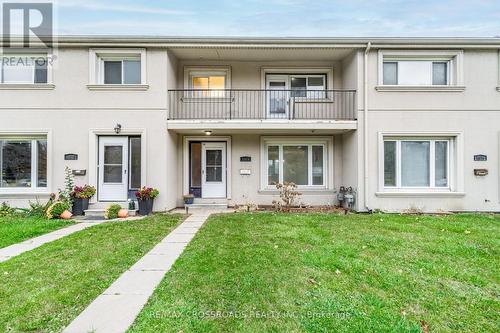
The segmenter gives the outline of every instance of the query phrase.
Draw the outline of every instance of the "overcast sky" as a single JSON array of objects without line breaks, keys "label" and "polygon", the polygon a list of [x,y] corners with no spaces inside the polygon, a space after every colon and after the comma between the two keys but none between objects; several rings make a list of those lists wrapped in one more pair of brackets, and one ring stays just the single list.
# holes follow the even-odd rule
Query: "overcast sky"
[{"label": "overcast sky", "polygon": [[417,1],[379,0],[364,1],[352,0],[335,1],[299,0],[226,0],[221,1],[179,0],[160,1],[152,0],[57,0],[57,25],[60,34],[111,34],[134,35],[197,36],[335,36],[464,36],[487,37],[500,36],[500,0],[477,0],[473,1],[455,0],[421,0]]}]

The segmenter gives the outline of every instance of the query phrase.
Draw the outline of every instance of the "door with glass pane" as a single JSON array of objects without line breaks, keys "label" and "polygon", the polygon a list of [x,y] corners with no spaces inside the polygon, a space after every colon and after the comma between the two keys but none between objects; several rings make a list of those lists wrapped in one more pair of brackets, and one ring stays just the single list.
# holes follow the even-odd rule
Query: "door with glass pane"
[{"label": "door with glass pane", "polygon": [[288,75],[268,75],[266,79],[267,91],[266,90],[267,108],[267,118],[278,119],[282,118],[284,119],[288,118],[289,106]]},{"label": "door with glass pane", "polygon": [[99,157],[98,162],[99,180],[98,197],[99,201],[126,201],[128,196],[128,137],[115,137],[99,137]]},{"label": "door with glass pane", "polygon": [[226,198],[226,144],[217,142],[206,142],[202,144],[202,198]]}]

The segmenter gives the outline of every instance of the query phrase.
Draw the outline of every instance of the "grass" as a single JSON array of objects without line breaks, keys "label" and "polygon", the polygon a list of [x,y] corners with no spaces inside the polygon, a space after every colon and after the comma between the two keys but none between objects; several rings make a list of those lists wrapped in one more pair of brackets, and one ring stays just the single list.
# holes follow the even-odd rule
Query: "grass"
[{"label": "grass", "polygon": [[498,332],[500,328],[500,217],[491,215],[415,216],[377,214],[341,216],[324,214],[298,215],[263,213],[244,214],[240,213],[212,217],[196,236],[156,290],[129,332],[427,332]]},{"label": "grass", "polygon": [[37,217],[29,217],[10,216],[6,217],[0,217],[0,248],[2,248],[38,236],[72,224],[72,221],[58,220],[49,220],[45,218]]},{"label": "grass", "polygon": [[170,232],[182,219],[182,215],[154,215],[143,220],[110,222],[92,227],[73,234],[20,255],[0,264],[0,332],[58,332],[66,326],[116,279]]}]

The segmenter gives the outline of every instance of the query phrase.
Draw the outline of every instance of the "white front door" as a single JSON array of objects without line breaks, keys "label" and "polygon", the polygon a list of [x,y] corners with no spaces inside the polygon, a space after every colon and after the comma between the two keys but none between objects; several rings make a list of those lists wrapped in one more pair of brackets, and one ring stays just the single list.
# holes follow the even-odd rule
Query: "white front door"
[{"label": "white front door", "polygon": [[101,201],[126,201],[128,197],[128,137],[115,136],[115,137],[101,137],[99,139],[99,152],[98,165],[99,177],[98,200]]},{"label": "white front door", "polygon": [[226,143],[222,142],[204,142],[202,145],[202,198],[226,198]]},{"label": "white front door", "polygon": [[267,75],[266,80],[266,85],[267,89],[266,93],[267,105],[267,117],[273,119],[284,119],[288,118],[289,103],[288,80],[288,75]]}]

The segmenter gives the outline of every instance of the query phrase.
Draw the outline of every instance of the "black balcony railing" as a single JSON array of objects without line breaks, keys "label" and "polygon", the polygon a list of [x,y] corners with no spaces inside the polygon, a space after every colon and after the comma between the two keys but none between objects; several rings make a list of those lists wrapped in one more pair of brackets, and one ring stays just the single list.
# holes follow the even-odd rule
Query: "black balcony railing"
[{"label": "black balcony railing", "polygon": [[248,119],[263,120],[267,119],[300,120],[357,120],[355,101],[356,90],[254,90],[227,89],[223,90],[168,90],[169,104],[169,119],[176,120],[212,119],[217,120],[241,120]]}]

